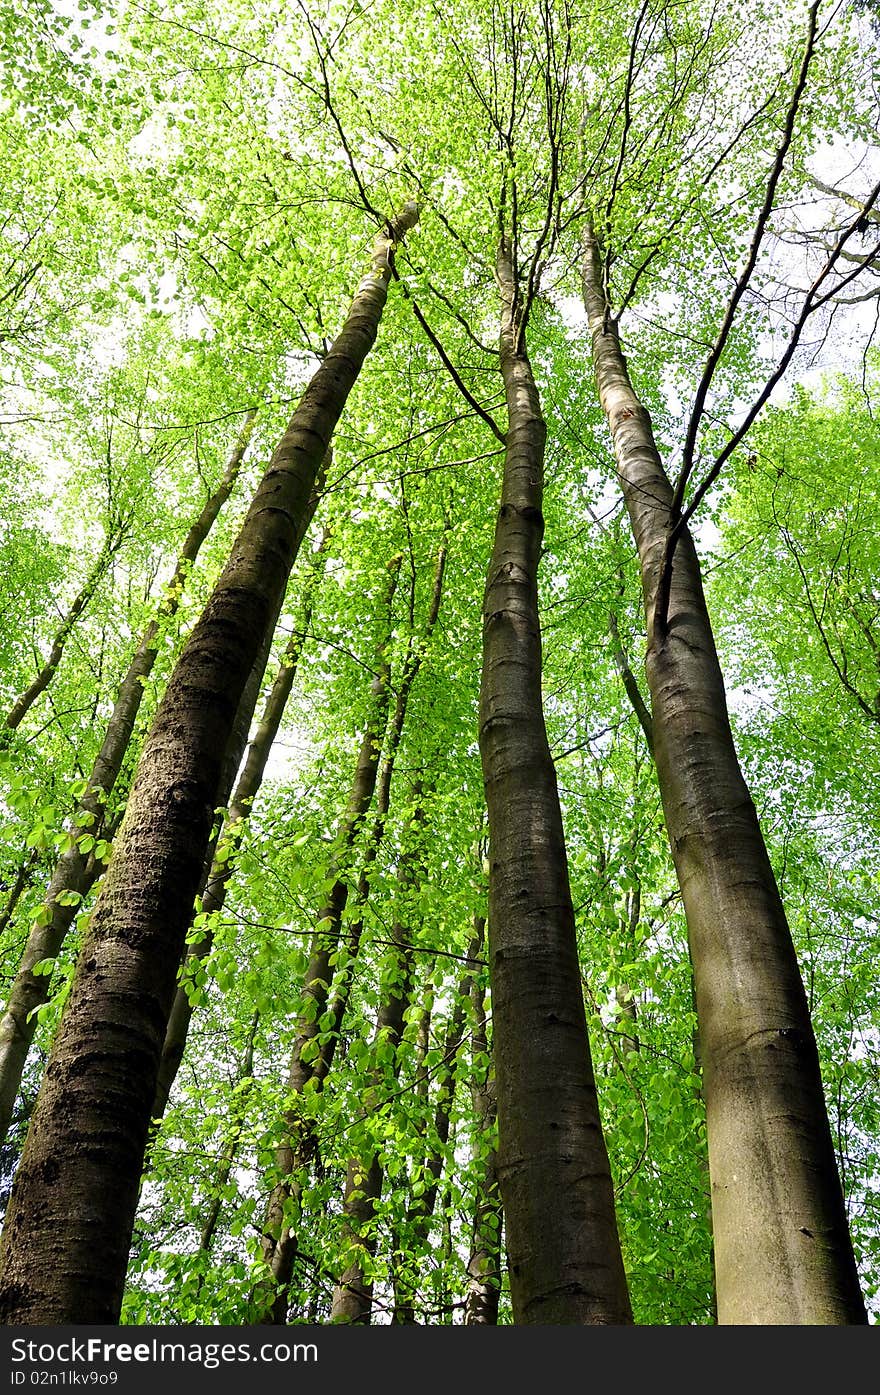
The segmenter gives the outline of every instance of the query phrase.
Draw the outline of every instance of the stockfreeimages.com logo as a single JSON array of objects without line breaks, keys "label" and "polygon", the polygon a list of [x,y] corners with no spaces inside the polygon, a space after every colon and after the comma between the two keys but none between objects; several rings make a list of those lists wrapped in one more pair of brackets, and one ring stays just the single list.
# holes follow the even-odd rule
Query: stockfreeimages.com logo
[{"label": "stockfreeimages.com logo", "polygon": [[[11,1341],[11,1362],[44,1368],[57,1363],[90,1365],[94,1370],[81,1373],[87,1383],[96,1383],[96,1365],[118,1363],[199,1365],[208,1370],[237,1363],[263,1363],[318,1362],[317,1346],[312,1343],[202,1343],[166,1342],[155,1338],[138,1342],[110,1341],[101,1338],[67,1339],[58,1342],[36,1341],[17,1337]],[[12,1384],[24,1384],[28,1379],[27,1369],[12,1371]],[[117,1372],[101,1373],[109,1378],[100,1383],[114,1384]]]}]

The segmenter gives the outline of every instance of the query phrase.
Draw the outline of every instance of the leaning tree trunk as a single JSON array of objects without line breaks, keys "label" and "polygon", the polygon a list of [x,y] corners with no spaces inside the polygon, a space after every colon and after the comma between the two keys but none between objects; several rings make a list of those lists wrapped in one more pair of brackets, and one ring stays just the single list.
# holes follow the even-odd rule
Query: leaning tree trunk
[{"label": "leaning tree trunk", "polygon": [[668,835],[685,906],[695,982],[706,1104],[719,1322],[729,1324],[849,1324],[866,1322],[824,1100],[816,1044],[794,948],[756,812],[738,762],[727,713],[725,693],[692,539],[685,529],[676,547],[665,623],[653,624],[655,600],[671,517],[673,493],[654,441],[650,417],[632,389],[617,330],[604,299],[601,251],[591,232],[582,272],[599,396],[609,422],[621,482],[639,556],[648,629],[646,672],[651,696],[655,758]]},{"label": "leaning tree trunk", "polygon": [[102,894],[96,906],[46,1072],[8,1209],[0,1253],[0,1319],[9,1323],[115,1323],[119,1313],[159,1061],[191,911],[209,843],[224,755],[243,689],[261,645],[276,619],[294,558],[304,510],[346,398],[373,343],[387,296],[395,245],[418,216],[413,203],[377,237],[370,272],[362,279],[341,332],[310,382],[273,456],[214,592],[183,650],[147,738]]},{"label": "leaning tree trunk", "polygon": [[546,430],[520,324],[517,288],[510,249],[502,239],[497,266],[502,298],[501,367],[509,411],[502,495],[484,601],[484,650],[479,735],[490,830],[489,927],[499,1133],[499,1175],[506,1219],[511,1291],[515,1323],[568,1324],[629,1323],[631,1312],[617,1230],[612,1185],[589,1048],[558,790],[543,717],[537,574],[543,530],[542,487]]},{"label": "leaning tree trunk", "polygon": [[[321,574],[321,565],[317,562],[306,584],[300,621],[283,653],[277,673],[237,782],[221,835],[221,847],[212,859],[201,904],[202,913],[209,917],[218,917],[224,906],[233,867],[233,849],[251,812],[254,800],[261,787],[268,759],[292,689],[311,617],[315,593]],[[153,1126],[164,1116],[172,1086],[183,1058],[194,1008],[185,981],[190,970],[207,957],[213,947],[214,933],[210,923],[202,938],[189,948],[169,1019],[161,1056],[152,1115]],[[322,560],[330,531],[325,530],[318,552]],[[317,499],[313,493],[308,512],[313,510]]]},{"label": "leaning tree trunk", "polygon": [[92,851],[96,836],[101,834],[106,800],[114,788],[128,748],[145,691],[145,684],[157,658],[160,627],[176,613],[187,576],[236,481],[253,428],[256,411],[251,410],[232,450],[221,483],[204,505],[187,534],[157,616],[146,627],[124,677],[99,750],[93,762],[86,789],[68,824],[70,845],[59,858],[48,886],[43,909],[33,926],[0,1023],[0,1144],[6,1136],[27,1056],[37,1025],[37,1011],[48,999],[52,975],[33,973],[37,963],[57,957],[76,914],[103,869],[103,862]]}]

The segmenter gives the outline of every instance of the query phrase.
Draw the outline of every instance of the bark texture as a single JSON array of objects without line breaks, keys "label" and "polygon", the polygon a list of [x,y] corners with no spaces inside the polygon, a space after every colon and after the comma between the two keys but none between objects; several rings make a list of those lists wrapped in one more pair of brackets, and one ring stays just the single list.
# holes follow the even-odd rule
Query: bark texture
[{"label": "bark texture", "polygon": [[[212,859],[201,904],[204,915],[219,915],[223,908],[234,865],[232,848],[251,812],[252,806],[261,786],[267,762],[293,686],[311,616],[315,591],[322,570],[316,565],[306,586],[299,625],[287,644],[276,676],[238,779],[222,832],[222,841],[226,846]],[[163,1046],[152,1113],[153,1124],[163,1117],[172,1087],[182,1061],[194,1007],[183,982],[177,988]],[[183,973],[210,954],[214,941],[213,929],[209,928],[200,940],[189,947]],[[318,500],[313,492],[306,520],[306,529]],[[322,558],[329,534],[326,529],[318,552]]]},{"label": "bark texture", "polygon": [[537,575],[543,531],[543,462],[546,430],[520,324],[517,287],[510,249],[502,239],[496,263],[502,304],[500,359],[509,415],[501,502],[485,592],[479,738],[490,830],[489,929],[499,1133],[499,1174],[505,1214],[514,1320],[517,1324],[591,1324],[631,1322],[631,1312],[616,1224],[612,1185],[589,1048],[558,790],[543,717]]},{"label": "bark texture", "polygon": [[[73,839],[108,834],[103,827],[106,799],[113,791],[129,746],[145,690],[145,682],[155,664],[160,626],[176,613],[187,576],[222,507],[232,493],[253,429],[256,410],[248,415],[229,458],[221,482],[190,527],[162,601],[158,616],[146,627],[124,677],[99,750],[94,760],[85,792],[68,824]],[[44,901],[46,922],[34,924],[27,939],[25,951],[0,1022],[0,1143],[6,1137],[28,1052],[37,1026],[37,1010],[48,1000],[52,975],[33,973],[38,962],[57,957],[80,906],[103,870],[103,863],[74,843],[58,858]]]},{"label": "bark texture", "polygon": [[640,561],[648,635],[646,670],[652,706],[654,753],[668,834],[686,912],[695,982],[706,1104],[719,1323],[728,1324],[848,1324],[866,1322],[826,1110],[815,1040],[793,944],[752,799],[741,772],[729,724],[725,693],[692,538],[685,530],[675,551],[666,623],[659,632],[652,619],[674,495],[654,441],[649,415],[633,391],[617,330],[604,299],[600,248],[591,234],[583,266],[584,292],[600,399],[609,422],[619,473]]},{"label": "bark texture", "polygon": [[0,1320],[15,1324],[115,1323],[118,1317],[158,1067],[192,908],[209,843],[226,749],[244,685],[280,607],[308,500],[345,400],[375,339],[390,280],[395,242],[418,218],[413,204],[376,238],[371,268],[358,287],[344,326],[307,388],[269,463],[216,588],[181,655],[147,738],[102,894],[96,906],[41,1089],[6,1218],[0,1253]]}]

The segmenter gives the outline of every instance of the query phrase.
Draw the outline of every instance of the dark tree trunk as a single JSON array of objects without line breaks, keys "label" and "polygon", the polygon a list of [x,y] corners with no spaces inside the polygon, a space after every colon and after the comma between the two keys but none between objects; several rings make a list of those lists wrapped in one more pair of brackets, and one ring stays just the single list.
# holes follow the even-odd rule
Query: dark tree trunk
[{"label": "dark tree trunk", "polygon": [[480,709],[480,745],[490,829],[489,932],[499,1130],[499,1173],[506,1220],[511,1291],[515,1323],[566,1324],[629,1323],[631,1313],[616,1224],[613,1191],[589,1048],[563,830],[556,779],[543,717],[537,575],[543,529],[543,461],[546,430],[519,320],[518,294],[511,253],[502,239],[497,266],[502,298],[501,367],[509,410],[502,496],[484,600],[484,654]]},{"label": "dark tree trunk", "polygon": [[43,912],[32,928],[0,1025],[0,1143],[5,1136],[27,1056],[37,1025],[37,1011],[48,999],[52,975],[33,973],[35,964],[58,956],[68,931],[82,903],[103,870],[103,863],[81,848],[77,839],[102,835],[106,799],[115,787],[133,732],[148,677],[155,663],[160,624],[175,614],[189,572],[222,507],[231,494],[252,432],[256,411],[250,411],[228,461],[223,478],[189,529],[156,619],[146,627],[124,677],[101,746],[95,758],[86,790],[67,826],[72,844],[59,858],[48,887]]},{"label": "dark tree trunk", "polygon": [[194,900],[210,839],[224,758],[242,691],[281,604],[309,497],[344,403],[376,336],[391,274],[393,247],[418,216],[412,204],[376,240],[371,270],[360,283],[343,329],[309,384],[269,464],[223,573],[178,662],[144,747],[114,855],[94,913],[46,1072],[7,1214],[0,1252],[0,1318],[9,1324],[115,1323],[119,1313],[159,1062]]},{"label": "dark tree trunk", "polygon": [[[254,800],[261,786],[267,762],[293,686],[311,616],[315,592],[321,573],[321,565],[316,565],[305,587],[300,622],[285,649],[278,671],[238,780],[222,833],[222,840],[227,846],[212,861],[202,899],[202,913],[214,916],[222,911],[234,865],[230,849],[244,822],[250,817]],[[171,1089],[182,1061],[194,1007],[184,984],[177,987],[163,1046],[152,1113],[153,1124],[164,1116]],[[211,952],[214,940],[213,930],[208,928],[202,938],[188,949],[183,975]],[[305,522],[307,528],[317,502],[314,492]],[[318,552],[322,558],[329,534],[326,530]]]},{"label": "dark tree trunk", "polygon": [[646,670],[652,706],[654,752],[667,829],[686,912],[695,982],[706,1103],[719,1322],[727,1324],[849,1324],[866,1322],[823,1094],[816,1044],[792,940],[754,806],[740,769],[728,719],[724,686],[705,602],[696,550],[686,530],[675,551],[666,621],[661,630],[653,624],[655,600],[671,517],[673,490],[661,463],[648,414],[632,389],[616,326],[605,304],[600,248],[591,235],[584,263],[584,288],[599,394],[613,438],[618,470],[640,560],[648,634]]}]

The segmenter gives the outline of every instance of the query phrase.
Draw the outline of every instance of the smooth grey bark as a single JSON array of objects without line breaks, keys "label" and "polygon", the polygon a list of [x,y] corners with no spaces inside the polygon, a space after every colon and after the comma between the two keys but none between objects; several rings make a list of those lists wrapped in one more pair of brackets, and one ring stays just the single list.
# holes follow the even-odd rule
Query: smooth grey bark
[{"label": "smooth grey bark", "polygon": [[674,555],[665,624],[655,627],[653,619],[674,497],[653,436],[650,416],[633,391],[615,322],[604,299],[601,249],[591,230],[583,265],[583,284],[599,396],[609,424],[622,487],[639,557],[647,628],[646,672],[651,698],[655,760],[669,839],[686,912],[695,984],[706,1104],[719,1323],[726,1324],[850,1324],[866,1322],[824,1098],[816,1042],[790,932],[752,799],[741,772],[728,719],[724,685],[703,593],[698,557],[689,531],[683,530]]},{"label": "smooth grey bark", "polygon": [[484,600],[479,739],[490,833],[489,930],[499,1133],[499,1177],[504,1205],[514,1320],[517,1324],[594,1324],[631,1322],[631,1312],[617,1229],[612,1183],[591,1062],[558,789],[543,716],[537,574],[543,531],[543,464],[546,429],[526,348],[512,252],[502,237],[496,262],[501,298],[500,364],[507,399],[508,425],[502,493]]},{"label": "smooth grey bark", "polygon": [[0,1141],[5,1138],[28,1053],[36,1030],[38,1009],[48,1001],[52,975],[34,973],[35,965],[58,956],[77,912],[103,869],[103,863],[79,846],[79,839],[108,834],[104,827],[106,800],[114,789],[130,743],[145,690],[145,683],[156,662],[160,629],[177,611],[185,582],[203,544],[236,482],[253,429],[257,410],[251,410],[240,431],[217,489],[210,495],[190,527],[180,551],[172,577],[165,588],[158,615],[146,626],[125,674],[100,747],[90,771],[87,787],[67,825],[71,845],[59,857],[47,888],[43,913],[30,930],[22,959],[0,1022]]},{"label": "smooth grey bark", "polygon": [[376,237],[370,270],[359,284],[342,330],[311,380],[273,455],[219,581],[176,666],[145,743],[108,874],[94,911],[42,1086],[8,1209],[0,1249],[0,1320],[15,1324],[113,1322],[118,1318],[159,1063],[191,912],[208,848],[229,737],[247,678],[278,614],[301,531],[301,520],[336,423],[376,336],[391,279],[395,244],[418,219],[412,203]]}]

